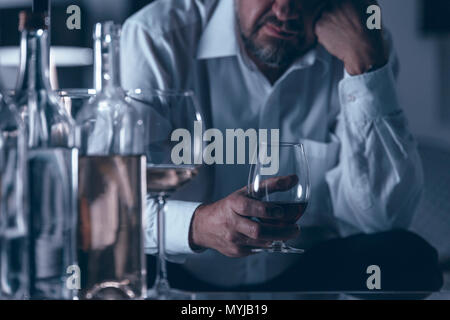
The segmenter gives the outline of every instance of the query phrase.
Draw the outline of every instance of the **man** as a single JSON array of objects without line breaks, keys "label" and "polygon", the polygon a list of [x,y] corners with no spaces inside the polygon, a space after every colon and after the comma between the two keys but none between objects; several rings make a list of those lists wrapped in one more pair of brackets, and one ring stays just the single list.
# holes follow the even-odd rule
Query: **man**
[{"label": "man", "polygon": [[[248,165],[215,165],[177,195],[177,200],[169,203],[166,218],[166,248],[173,260],[184,263],[169,275],[176,286],[193,290],[229,289],[280,290],[366,290],[367,266],[380,264],[387,280],[383,289],[406,289],[407,281],[423,268],[425,283],[419,289],[432,289],[440,285],[435,252],[419,238],[406,232],[379,232],[408,227],[422,191],[422,169],[415,142],[408,130],[405,117],[398,103],[394,79],[396,62],[392,47],[382,31],[366,28],[367,7],[375,2],[371,0],[220,0],[160,0],[150,5],[129,19],[123,29],[122,53],[123,85],[127,88],[193,89],[208,127],[216,128],[225,133],[225,129],[280,128],[281,141],[304,143],[310,165],[312,189],[308,212],[300,219],[301,233],[295,224],[276,225],[259,222],[251,217],[283,220],[288,218],[274,208],[246,196]],[[264,247],[271,241],[291,239],[296,246],[310,248],[305,255],[251,254],[251,248]],[[149,210],[146,245],[154,248],[156,236],[154,214]],[[399,260],[413,266],[399,276]]]}]

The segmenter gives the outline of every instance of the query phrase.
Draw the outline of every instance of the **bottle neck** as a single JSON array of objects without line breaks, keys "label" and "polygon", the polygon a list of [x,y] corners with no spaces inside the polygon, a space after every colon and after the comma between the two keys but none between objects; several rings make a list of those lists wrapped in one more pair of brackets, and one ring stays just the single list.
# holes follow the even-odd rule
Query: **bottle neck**
[{"label": "bottle neck", "polygon": [[29,91],[34,91],[43,89],[47,90],[51,90],[49,64],[49,52],[48,31],[40,29],[35,31],[23,31],[21,37],[19,75],[16,88],[16,92]]},{"label": "bottle neck", "polygon": [[96,38],[94,44],[95,48],[94,69],[94,85],[97,92],[112,92],[121,87],[120,70],[120,41],[118,37],[107,35],[97,39]]}]

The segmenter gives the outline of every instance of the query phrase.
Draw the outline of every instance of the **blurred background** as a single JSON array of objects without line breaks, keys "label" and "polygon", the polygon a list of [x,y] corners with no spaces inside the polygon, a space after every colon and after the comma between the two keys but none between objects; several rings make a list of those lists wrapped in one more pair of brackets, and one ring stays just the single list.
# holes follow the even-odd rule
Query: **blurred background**
[{"label": "blurred background", "polygon": [[[426,190],[415,220],[411,228],[424,237],[438,249],[443,267],[450,272],[450,183],[450,1],[434,0],[378,0],[382,8],[383,23],[392,33],[401,66],[401,70],[398,82],[399,97],[410,123],[411,130],[418,140],[425,170]],[[52,9],[52,46],[72,47],[64,54],[69,54],[72,63],[60,63],[57,69],[60,88],[92,88],[92,59],[89,51],[77,50],[73,47],[88,48],[92,46],[92,27],[95,22],[111,19],[123,23],[127,17],[152,1],[148,0],[53,0]],[[0,76],[9,88],[14,88],[18,57],[11,53],[11,48],[19,45],[19,34],[17,30],[19,10],[31,8],[31,0],[0,0]],[[68,30],[66,26],[67,6],[77,4],[81,9],[81,30]],[[450,279],[447,285],[450,290]],[[4,56],[7,51],[10,56]]]},{"label": "blurred background", "polygon": [[[400,96],[414,133],[423,139],[442,144],[450,148],[450,17],[450,1],[404,0],[379,0],[383,10],[383,22],[393,35],[395,44],[401,63],[401,71],[398,84]],[[72,46],[88,48],[92,46],[92,27],[95,22],[110,19],[122,23],[132,14],[153,0],[52,0],[52,46]],[[18,11],[31,7],[32,0],[0,0],[0,46],[17,46],[19,42],[18,23]],[[92,68],[86,59],[81,59],[84,66],[64,66],[58,68],[59,88],[92,87]],[[81,30],[68,30],[65,23],[68,16],[66,12],[68,5],[76,4],[81,8],[82,22]],[[9,71],[6,77],[3,69],[3,78],[7,79],[6,85],[14,86],[15,71],[12,67],[13,62],[9,59],[3,63]]]}]

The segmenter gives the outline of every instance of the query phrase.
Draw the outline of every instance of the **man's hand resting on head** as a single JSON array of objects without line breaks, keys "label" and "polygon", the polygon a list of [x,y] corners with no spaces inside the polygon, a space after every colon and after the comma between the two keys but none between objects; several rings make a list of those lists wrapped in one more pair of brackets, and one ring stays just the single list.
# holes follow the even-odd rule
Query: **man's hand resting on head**
[{"label": "man's hand resting on head", "polygon": [[[192,221],[190,233],[190,244],[193,249],[200,249],[209,248],[214,249],[229,257],[244,257],[252,254],[250,249],[268,247],[274,240],[289,240],[295,238],[299,235],[299,230],[295,220],[279,206],[263,202],[247,197],[247,187],[245,187],[214,203],[200,206],[196,211]],[[266,180],[267,188],[263,188],[271,193],[290,190],[297,183],[298,179],[296,175],[290,176],[273,178]],[[259,218],[258,222],[250,218]]]},{"label": "man's hand resting on head", "polygon": [[388,62],[388,56],[386,46],[383,39],[381,30],[368,30],[366,23],[368,17],[366,13],[367,9],[370,5],[376,4],[375,0],[330,0],[327,6],[323,10],[316,23],[315,28],[315,32],[319,43],[323,45],[329,53],[341,60],[344,64],[347,71],[350,75],[358,75],[368,71],[383,67]]}]

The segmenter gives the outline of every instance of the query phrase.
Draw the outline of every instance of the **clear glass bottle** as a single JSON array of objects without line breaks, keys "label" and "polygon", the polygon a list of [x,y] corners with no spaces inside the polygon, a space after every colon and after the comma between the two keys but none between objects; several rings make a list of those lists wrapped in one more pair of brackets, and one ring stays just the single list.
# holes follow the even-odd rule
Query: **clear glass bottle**
[{"label": "clear glass bottle", "polygon": [[75,147],[75,124],[72,118],[60,104],[57,96],[51,89],[49,77],[49,68],[48,17],[44,14],[20,12],[19,29],[21,33],[21,53],[19,74],[15,97],[20,115],[26,125],[28,154],[29,232],[29,251],[30,295],[32,299],[74,299],[77,294],[76,281],[71,282],[73,275],[71,271],[76,264],[76,204],[78,164],[78,151]]},{"label": "clear glass bottle", "polygon": [[143,233],[142,220],[145,207],[146,175],[146,163],[144,148],[144,139],[145,127],[140,115],[126,100],[125,92],[120,85],[120,26],[110,22],[95,25],[94,35],[95,57],[95,88],[98,95],[84,106],[77,116],[77,125],[80,150],[79,177],[78,258],[81,271],[81,299],[138,299],[144,297],[146,292],[146,271],[143,246]]},{"label": "clear glass bottle", "polygon": [[26,139],[24,126],[12,102],[0,94],[0,299],[23,299],[28,297],[28,273],[26,199],[25,193],[26,187]]}]

